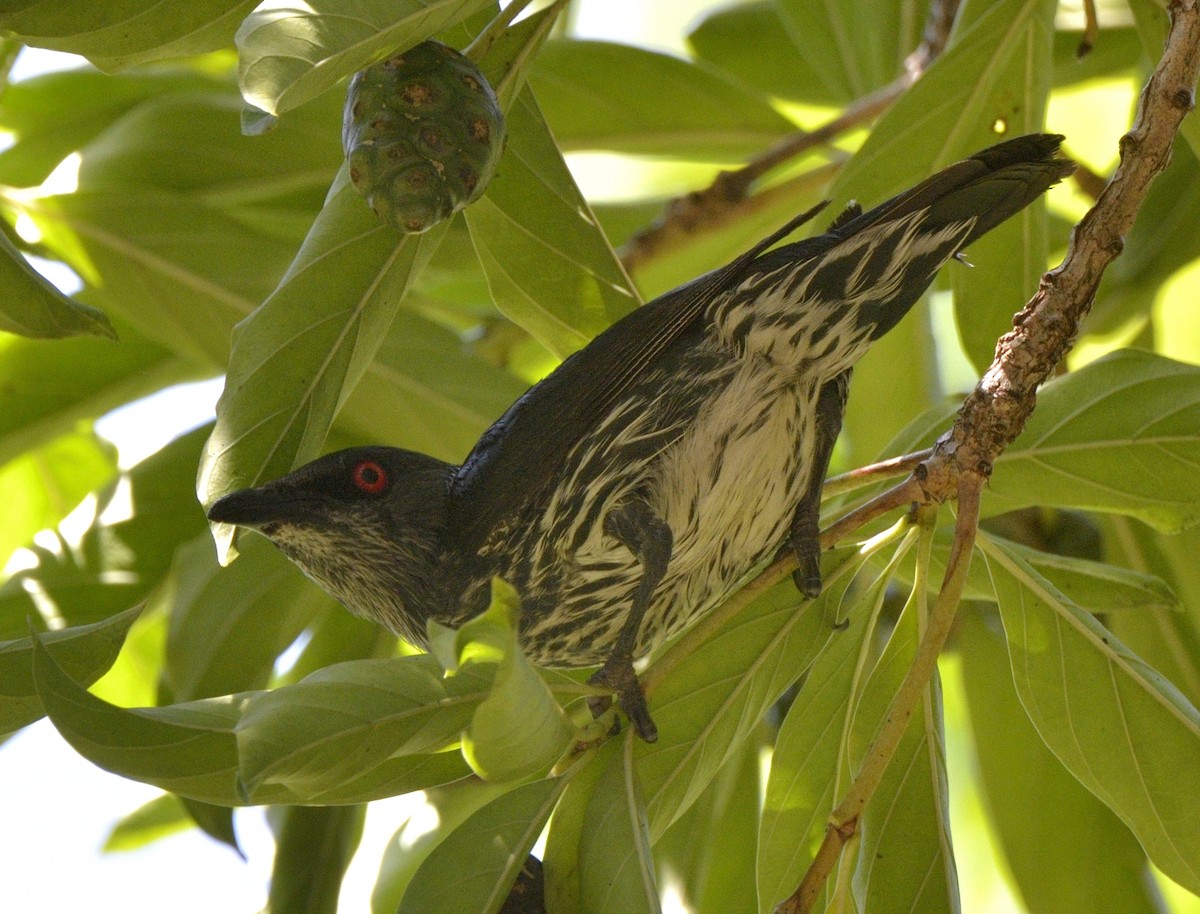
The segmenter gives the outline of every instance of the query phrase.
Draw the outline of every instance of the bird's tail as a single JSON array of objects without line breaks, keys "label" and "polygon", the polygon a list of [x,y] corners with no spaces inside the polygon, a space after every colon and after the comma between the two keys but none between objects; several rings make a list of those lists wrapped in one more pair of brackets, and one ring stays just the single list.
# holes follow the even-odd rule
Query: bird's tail
[{"label": "bird's tail", "polygon": [[980,236],[1021,210],[1074,169],[1074,164],[1058,155],[1063,136],[1033,133],[988,148],[950,166],[908,190],[864,213],[855,203],[836,218],[825,235],[775,249],[757,259],[753,269],[761,275],[789,263],[798,268],[791,282],[805,285],[800,300],[838,302],[856,312],[858,327],[870,327],[870,338],[878,338],[898,322],[923,293],[942,264]]}]

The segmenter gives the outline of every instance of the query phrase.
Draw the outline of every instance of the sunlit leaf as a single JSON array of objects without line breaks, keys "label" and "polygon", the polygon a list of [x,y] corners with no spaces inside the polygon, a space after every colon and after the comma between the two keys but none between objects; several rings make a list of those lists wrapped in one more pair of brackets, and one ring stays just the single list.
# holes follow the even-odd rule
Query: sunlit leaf
[{"label": "sunlit leaf", "polygon": [[1167,681],[1128,650],[1091,615],[1070,602],[1024,562],[984,536],[978,539],[994,578],[1018,696],[1039,735],[1064,766],[1129,826],[1156,865],[1185,888],[1200,892],[1200,834],[1188,813],[1200,800],[1200,713]]},{"label": "sunlit leaf", "polygon": [[201,462],[198,492],[205,505],[226,492],[282,475],[294,466],[316,457],[337,411],[373,359],[414,274],[420,271],[445,228],[437,227],[422,236],[404,235],[378,221],[350,184],[343,165],[326,204],[279,287],[235,330],[225,389],[218,407],[218,421]]},{"label": "sunlit leaf", "polygon": [[116,334],[106,316],[100,311],[68,298],[39,274],[17,250],[7,236],[0,232],[0,283],[6,291],[0,310],[0,331],[35,338],[59,338],[83,334],[115,338]]},{"label": "sunlit leaf", "polygon": [[765,96],[754,93],[709,68],[690,63],[673,56],[623,44],[574,40],[549,42],[540,53],[530,78],[542,111],[563,150],[600,149],[647,155],[683,156],[721,160],[739,157],[761,150],[795,128],[770,105]]},{"label": "sunlit leaf", "polygon": [[[31,618],[41,628],[60,618],[73,625],[92,623],[126,609],[144,598],[166,573],[176,547],[204,530],[204,514],[189,493],[199,452],[207,427],[180,437],[132,469],[119,487],[100,492],[94,519],[76,545],[61,538],[56,549],[38,545],[31,549],[36,564],[18,572],[0,587],[0,634],[16,638],[28,632]],[[129,515],[105,519],[104,510],[112,500],[127,494]]]},{"label": "sunlit leaf", "polygon": [[337,0],[314,0],[300,5],[283,0],[267,0],[243,21],[236,34],[240,65],[240,80],[246,101],[276,116],[300,105],[389,52],[410,47],[459,22],[488,5],[490,0],[363,0],[350,8]]},{"label": "sunlit leaf", "polygon": [[103,846],[105,852],[115,852],[139,849],[159,839],[185,830],[194,826],[180,798],[168,793],[159,796],[126,815],[110,830]]},{"label": "sunlit leaf", "polygon": [[[107,671],[115,660],[133,623],[142,612],[139,606],[94,624],[69,628],[41,635],[41,646],[73,680],[85,684],[94,682]],[[41,717],[43,712],[34,679],[33,658],[35,646],[31,637],[0,643],[0,733],[9,733]]]},{"label": "sunlit leaf", "polygon": [[571,176],[530,92],[523,92],[508,113],[510,136],[499,170],[482,198],[463,212],[497,308],[561,358],[570,353],[635,306],[639,300]]},{"label": "sunlit leaf", "polygon": [[581,858],[580,878],[582,910],[590,912],[619,911],[631,914],[658,914],[661,910],[644,795],[634,761],[633,745],[637,737],[631,727],[622,736],[620,750],[609,755],[604,770],[588,805],[580,846]]},{"label": "sunlit leaf", "polygon": [[1145,854],[1127,827],[1099,800],[1067,772],[1039,738],[1012,689],[1008,659],[999,634],[979,612],[967,612],[960,618],[958,632],[963,678],[977,753],[977,763],[992,819],[1010,869],[1030,914],[1089,914],[1100,909],[1147,914],[1158,909],[1144,875]]},{"label": "sunlit leaf", "polygon": [[443,677],[439,663],[428,654],[395,659],[351,661],[322,669],[298,683],[252,697],[236,730],[242,779],[251,794],[264,784],[279,783],[302,795],[314,796],[360,777],[393,756],[426,754],[454,744],[489,691],[494,667],[470,665],[452,677]]},{"label": "sunlit leaf", "polygon": [[51,0],[32,4],[9,5],[0,14],[0,29],[16,33],[27,44],[86,56],[100,69],[114,70],[153,60],[204,53],[229,45],[239,21],[255,6],[255,0],[193,0],[185,4],[166,4],[152,0],[113,0],[100,5],[82,7],[70,0]]},{"label": "sunlit leaf", "polygon": [[400,914],[492,914],[499,910],[568,781],[564,778],[538,780],[509,791],[476,811],[437,845],[412,877],[398,910]]},{"label": "sunlit leaf", "polygon": [[463,734],[463,752],[474,771],[487,780],[512,781],[545,771],[564,753],[574,731],[546,684],[520,649],[516,634],[520,608],[517,593],[498,577],[493,580],[491,607],[459,629],[455,642],[460,665],[479,650],[485,656],[499,650],[499,658],[490,692],[474,711],[470,724]]},{"label": "sunlit leaf", "polygon": [[65,435],[41,447],[29,450],[20,456],[0,466],[0,504],[4,504],[7,522],[0,530],[0,563],[6,562],[15,550],[29,543],[38,531],[56,527],[89,493],[106,485],[116,476],[116,451],[88,430],[77,433]]},{"label": "sunlit leaf", "polygon": [[989,513],[1032,505],[1090,509],[1131,515],[1164,532],[1178,531],[1200,519],[1200,490],[1194,484],[1200,461],[1200,369],[1133,349],[1113,354],[1048,384],[1039,395],[1039,405],[1018,440],[997,460],[984,503]]}]

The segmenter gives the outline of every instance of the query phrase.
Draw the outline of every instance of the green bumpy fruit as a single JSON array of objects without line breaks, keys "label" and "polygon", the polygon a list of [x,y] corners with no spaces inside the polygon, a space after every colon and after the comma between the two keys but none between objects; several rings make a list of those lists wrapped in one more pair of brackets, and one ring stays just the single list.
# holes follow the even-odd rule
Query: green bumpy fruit
[{"label": "green bumpy fruit", "polygon": [[343,142],[352,182],[380,218],[409,233],[422,233],[480,197],[493,174],[504,147],[505,120],[494,92],[474,63],[453,49],[434,41],[427,41],[355,74],[350,84],[343,117]]}]

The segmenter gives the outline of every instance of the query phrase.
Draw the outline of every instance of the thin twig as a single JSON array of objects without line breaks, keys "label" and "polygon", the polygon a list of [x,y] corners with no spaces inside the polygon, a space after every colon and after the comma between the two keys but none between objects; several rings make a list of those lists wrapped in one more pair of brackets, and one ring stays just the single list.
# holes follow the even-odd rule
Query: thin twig
[{"label": "thin twig", "polygon": [[902,455],[849,471],[827,479],[823,487],[822,496],[826,498],[852,491],[874,482],[910,472],[932,455],[932,447],[921,451]]},{"label": "thin twig", "polygon": [[1085,16],[1085,27],[1084,34],[1076,50],[1076,58],[1080,59],[1089,54],[1094,47],[1098,37],[1099,31],[1098,20],[1095,0],[1083,0],[1083,5]]},{"label": "thin twig", "polygon": [[905,61],[904,72],[891,83],[851,103],[834,119],[812,131],[797,131],[757,156],[740,169],[720,172],[709,187],[677,198],[667,203],[661,216],[651,225],[635,233],[623,247],[620,257],[626,269],[632,272],[653,258],[661,255],[681,238],[713,230],[737,220],[746,214],[751,186],[769,172],[811,150],[827,144],[845,132],[873,121],[889,108],[925,71],[946,45],[961,0],[933,0],[920,45]]}]

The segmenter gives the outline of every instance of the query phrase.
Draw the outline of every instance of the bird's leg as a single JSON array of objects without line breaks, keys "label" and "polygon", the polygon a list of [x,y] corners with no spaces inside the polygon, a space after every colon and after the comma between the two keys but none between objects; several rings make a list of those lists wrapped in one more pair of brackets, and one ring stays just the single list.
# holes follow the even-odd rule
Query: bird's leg
[{"label": "bird's leg", "polygon": [[[602,667],[589,681],[613,690],[639,736],[648,743],[657,740],[657,729],[649,714],[644,695],[633,668],[633,655],[642,621],[655,590],[665,574],[672,553],[673,535],[669,527],[644,501],[638,500],[626,503],[606,516],[603,530],[630,550],[642,565],[642,575],[630,609],[607,660]],[[589,702],[595,714],[607,707],[607,699]]]},{"label": "bird's leg", "polygon": [[793,551],[798,563],[793,579],[798,590],[807,596],[815,598],[821,591],[819,528],[819,512],[822,488],[832,451],[841,428],[851,371],[847,370],[822,386],[819,392],[815,412],[815,442],[810,451],[813,463],[807,488],[796,509],[787,546]]}]

